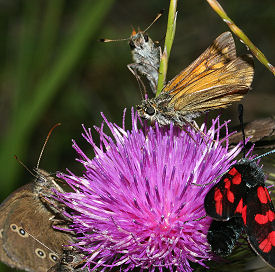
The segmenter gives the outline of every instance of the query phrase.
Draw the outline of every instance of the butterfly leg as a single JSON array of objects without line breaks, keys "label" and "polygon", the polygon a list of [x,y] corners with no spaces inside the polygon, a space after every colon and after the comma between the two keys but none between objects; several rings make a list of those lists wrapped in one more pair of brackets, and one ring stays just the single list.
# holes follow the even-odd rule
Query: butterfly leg
[{"label": "butterfly leg", "polygon": [[128,64],[127,67],[130,71],[135,77],[138,83],[140,91],[141,91],[142,95],[143,98],[147,92],[146,88],[142,80],[138,74],[139,68],[140,64],[132,63],[133,64]]},{"label": "butterfly leg", "polygon": [[[39,196],[41,201],[48,207],[53,214],[53,216],[50,220],[54,222],[55,225],[58,222],[65,222],[67,223],[72,222],[72,219],[64,214],[65,210],[65,206],[63,204],[56,202],[58,201],[53,201],[49,200],[49,198],[41,193]],[[56,218],[56,216],[58,217],[60,218]],[[58,203],[59,205],[55,204]]]}]

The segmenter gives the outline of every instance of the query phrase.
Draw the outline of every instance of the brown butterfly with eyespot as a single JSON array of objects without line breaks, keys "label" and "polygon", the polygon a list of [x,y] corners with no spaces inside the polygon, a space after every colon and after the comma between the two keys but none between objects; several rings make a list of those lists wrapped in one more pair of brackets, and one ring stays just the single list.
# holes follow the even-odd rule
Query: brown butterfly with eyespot
[{"label": "brown butterfly with eyespot", "polygon": [[53,229],[55,217],[53,210],[43,199],[52,194],[52,189],[54,188],[59,191],[63,191],[61,187],[57,184],[55,179],[47,172],[38,168],[42,153],[52,131],[58,125],[57,123],[50,131],[43,146],[38,162],[37,166],[34,170],[35,174],[35,180],[21,187],[12,193],[0,206],[0,260],[4,263],[14,268],[20,269],[32,272],[47,272],[59,259],[63,251],[62,246],[71,243],[73,238],[70,234]]},{"label": "brown butterfly with eyespot", "polygon": [[202,113],[215,109],[224,108],[235,102],[240,100],[250,89],[254,73],[253,60],[251,55],[246,55],[242,57],[237,57],[234,41],[231,32],[225,32],[218,37],[209,48],[190,65],[170,81],[156,98],[142,100],[142,104],[137,106],[138,113],[141,117],[151,121],[153,124],[156,120],[161,126],[170,124],[172,122],[177,125],[182,126],[188,124],[192,124],[191,121]]},{"label": "brown butterfly with eyespot", "polygon": [[88,267],[84,267],[85,263],[85,258],[84,254],[77,252],[76,250],[64,248],[62,257],[57,264],[52,267],[47,271],[50,272],[89,272],[89,268]]}]

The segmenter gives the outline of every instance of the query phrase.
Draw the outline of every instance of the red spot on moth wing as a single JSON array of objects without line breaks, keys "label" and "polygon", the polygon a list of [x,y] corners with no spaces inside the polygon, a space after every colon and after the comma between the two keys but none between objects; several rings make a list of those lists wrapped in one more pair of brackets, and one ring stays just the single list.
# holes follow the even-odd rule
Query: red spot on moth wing
[{"label": "red spot on moth wing", "polygon": [[272,222],[275,218],[275,213],[273,211],[269,210],[268,210],[265,215],[260,214],[256,214],[255,219],[255,220],[257,223],[262,225],[263,224],[267,224],[265,223]]},{"label": "red spot on moth wing", "polygon": [[270,210],[267,212],[269,221],[271,222],[275,220],[275,213],[271,210]]},{"label": "red spot on moth wing", "polygon": [[222,215],[222,211],[223,207],[222,206],[222,202],[223,196],[220,190],[216,188],[215,190],[214,197],[215,205],[216,213],[220,215]]},{"label": "red spot on moth wing", "polygon": [[232,181],[232,183],[237,185],[241,183],[242,179],[241,175],[234,166],[228,173],[229,175],[233,176]]},{"label": "red spot on moth wing", "polygon": [[233,193],[229,190],[227,192],[227,198],[229,202],[234,203],[235,198]]},{"label": "red spot on moth wing", "polygon": [[267,204],[268,200],[269,199],[270,199],[269,193],[268,192],[266,188],[262,186],[259,186],[257,190],[257,194],[259,201],[263,204]]},{"label": "red spot on moth wing", "polygon": [[259,245],[260,250],[261,250],[265,253],[266,253],[270,252],[273,246],[275,246],[275,231],[272,231],[272,232],[268,234],[267,238],[262,241]]},{"label": "red spot on moth wing", "polygon": [[227,178],[225,178],[224,181],[224,186],[226,189],[230,189],[231,183],[231,181]]},{"label": "red spot on moth wing", "polygon": [[257,223],[263,225],[261,224],[266,224],[268,221],[268,215],[266,214],[267,215],[258,214],[255,216],[255,220]]},{"label": "red spot on moth wing", "polygon": [[232,178],[232,183],[237,185],[241,183],[242,179],[241,175],[242,174],[238,173]]},{"label": "red spot on moth wing", "polygon": [[246,225],[246,220],[247,222],[246,218],[247,220],[247,205],[245,205],[242,210],[242,216],[244,224]]},{"label": "red spot on moth wing", "polygon": [[232,176],[235,176],[236,174],[240,174],[234,166],[228,173],[229,174]]},{"label": "red spot on moth wing", "polygon": [[224,186],[227,191],[227,198],[229,202],[233,203],[235,199],[234,194],[230,191],[231,181],[227,178],[225,179],[224,180]]},{"label": "red spot on moth wing", "polygon": [[235,210],[235,213],[238,213],[242,214],[243,206],[243,199],[242,197],[238,204]]}]

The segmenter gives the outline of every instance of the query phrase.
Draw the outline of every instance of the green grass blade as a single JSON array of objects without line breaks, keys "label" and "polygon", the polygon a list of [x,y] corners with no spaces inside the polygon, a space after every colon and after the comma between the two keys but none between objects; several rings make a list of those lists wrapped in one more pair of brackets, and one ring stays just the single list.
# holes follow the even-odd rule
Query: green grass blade
[{"label": "green grass blade", "polygon": [[273,74],[275,77],[275,67],[269,62],[265,56],[251,41],[245,34],[228,16],[222,7],[217,0],[207,0],[207,1],[212,8],[223,20],[229,27],[235,35],[237,35],[243,43],[247,45],[251,51],[261,63],[267,67]]}]

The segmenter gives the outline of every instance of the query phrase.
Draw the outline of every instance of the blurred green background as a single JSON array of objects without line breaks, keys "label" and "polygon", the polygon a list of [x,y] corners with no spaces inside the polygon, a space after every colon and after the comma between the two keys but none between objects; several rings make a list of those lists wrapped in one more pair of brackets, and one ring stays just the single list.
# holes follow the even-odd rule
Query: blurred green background
[{"label": "blurred green background", "polygon": [[[16,188],[31,181],[33,177],[13,158],[14,153],[30,168],[35,166],[45,138],[50,128],[59,121],[63,124],[53,132],[40,163],[40,167],[50,172],[67,168],[77,171],[78,165],[75,161],[75,154],[71,147],[71,139],[76,139],[83,147],[87,147],[81,139],[81,123],[89,126],[100,125],[102,119],[99,112],[103,112],[109,120],[121,124],[122,111],[125,107],[129,108],[140,102],[141,97],[136,79],[125,66],[132,61],[128,42],[104,43],[97,42],[99,38],[108,38],[112,39],[129,37],[133,26],[145,29],[151,22],[160,9],[165,8],[167,12],[151,28],[148,33],[153,40],[159,40],[162,46],[165,33],[169,1],[159,0],[120,1],[108,0],[77,1],[69,0],[40,0],[16,1],[0,0],[1,57],[0,90],[0,145],[1,201]],[[176,34],[168,69],[168,79],[170,79],[202,53],[219,34],[229,29],[204,0],[185,0],[178,3],[178,17]],[[262,2],[255,0],[231,0],[220,2],[229,15],[235,22],[264,53],[271,63],[275,64],[275,9],[274,0],[266,0]],[[245,121],[250,121],[275,114],[274,76],[261,64],[255,59],[255,78],[252,91],[243,100],[245,111]],[[237,105],[223,111],[222,119],[232,119],[233,124],[238,124],[237,113]],[[239,54],[246,53],[246,48],[234,36]],[[14,271],[2,266],[0,271]]]}]

